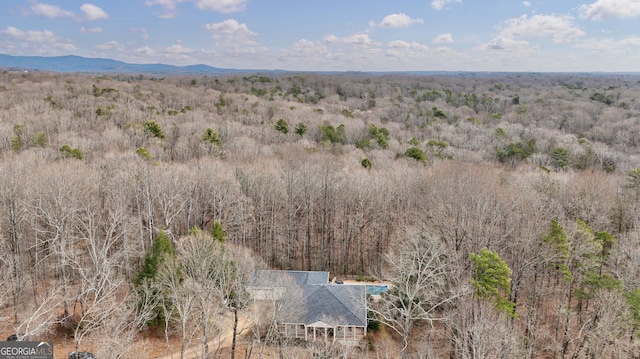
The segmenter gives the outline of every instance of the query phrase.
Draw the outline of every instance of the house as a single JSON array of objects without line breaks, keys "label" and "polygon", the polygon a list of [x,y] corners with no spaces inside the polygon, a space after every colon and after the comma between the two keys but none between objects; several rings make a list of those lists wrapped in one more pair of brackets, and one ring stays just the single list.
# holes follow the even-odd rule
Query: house
[{"label": "house", "polygon": [[280,301],[282,310],[277,313],[276,318],[279,330],[285,337],[303,339],[309,341],[356,341],[361,339],[366,335],[367,319],[367,304],[365,286],[329,283],[329,272],[303,271],[288,271],[262,270],[255,273],[248,289],[254,299]]}]

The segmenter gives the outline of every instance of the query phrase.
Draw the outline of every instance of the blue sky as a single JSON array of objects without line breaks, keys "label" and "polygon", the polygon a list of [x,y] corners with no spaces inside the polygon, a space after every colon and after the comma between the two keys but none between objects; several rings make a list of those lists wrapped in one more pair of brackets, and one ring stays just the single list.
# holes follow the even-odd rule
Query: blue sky
[{"label": "blue sky", "polygon": [[640,71],[640,0],[548,0],[544,1],[452,0],[130,0],[1,0],[0,5],[0,54],[37,56],[72,55],[109,58],[134,63],[164,63],[178,65],[205,64],[222,68],[299,70],[304,71],[596,71]]}]

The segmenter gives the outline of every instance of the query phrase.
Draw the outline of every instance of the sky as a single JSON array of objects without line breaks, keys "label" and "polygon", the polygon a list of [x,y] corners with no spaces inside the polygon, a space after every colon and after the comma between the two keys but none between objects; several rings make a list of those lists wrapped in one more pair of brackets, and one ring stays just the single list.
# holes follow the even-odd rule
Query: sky
[{"label": "sky", "polygon": [[19,56],[45,56],[74,55],[96,58],[107,58],[133,63],[161,63],[181,66],[199,64],[236,69],[310,71],[415,71],[640,72],[640,0],[509,0],[152,0],[1,0],[0,5],[0,53]]}]

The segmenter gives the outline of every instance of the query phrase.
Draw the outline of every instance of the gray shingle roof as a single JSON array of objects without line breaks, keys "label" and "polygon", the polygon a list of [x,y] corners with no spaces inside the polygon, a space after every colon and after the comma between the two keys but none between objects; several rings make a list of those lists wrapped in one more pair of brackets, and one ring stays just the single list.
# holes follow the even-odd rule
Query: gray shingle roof
[{"label": "gray shingle roof", "polygon": [[[279,287],[286,286],[295,282],[301,290],[295,295],[296,290],[292,290],[285,297],[285,307],[291,308],[283,312],[280,320],[290,323],[303,323],[308,325],[321,321],[327,324],[336,325],[367,326],[366,286],[358,285],[328,284],[329,272],[295,271],[285,271],[267,270],[265,271],[257,271],[252,279],[253,285],[261,287]],[[305,298],[294,298],[302,295]]]},{"label": "gray shingle roof", "polygon": [[308,293],[306,301],[307,309],[305,324],[310,324],[318,321],[322,321],[328,324],[334,324],[358,326],[367,326],[366,320],[367,316],[366,307],[365,286],[325,284],[325,285],[307,287]]},{"label": "gray shingle roof", "polygon": [[313,271],[293,271],[271,270],[260,270],[255,272],[252,280],[252,284],[262,286],[277,285],[281,284],[283,280],[294,280],[302,287],[309,285],[323,285],[328,283],[329,277],[329,272]]}]

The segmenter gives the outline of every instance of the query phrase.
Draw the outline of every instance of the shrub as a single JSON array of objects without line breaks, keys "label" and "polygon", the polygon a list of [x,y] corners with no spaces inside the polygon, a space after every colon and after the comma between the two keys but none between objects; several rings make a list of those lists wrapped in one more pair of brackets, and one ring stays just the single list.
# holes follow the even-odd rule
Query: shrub
[{"label": "shrub", "polygon": [[157,122],[152,120],[153,121],[148,121],[144,123],[144,128],[145,132],[146,132],[152,136],[160,139],[164,139],[166,137],[162,128]]},{"label": "shrub", "polygon": [[294,133],[300,136],[303,136],[307,131],[307,125],[301,122],[297,124],[294,130]]},{"label": "shrub", "polygon": [[251,88],[251,93],[255,95],[257,97],[262,97],[266,95],[267,94],[267,90],[254,87]]},{"label": "shrub", "polygon": [[218,102],[217,102],[214,104],[217,109],[218,109],[218,113],[221,113],[223,107],[231,105],[232,101],[230,99],[226,99],[221,93],[219,96]]},{"label": "shrub", "polygon": [[370,332],[374,332],[379,330],[380,326],[381,323],[377,320],[373,319],[369,319],[367,325],[367,331]]},{"label": "shrub", "polygon": [[565,170],[568,168],[569,164],[569,153],[568,149],[561,147],[560,147],[553,149],[551,157],[553,161],[555,167],[559,169]]},{"label": "shrub", "polygon": [[589,97],[589,98],[594,101],[600,102],[604,104],[609,105],[613,104],[613,99],[611,95],[602,94],[602,93],[597,92],[593,94]]},{"label": "shrub", "polygon": [[364,139],[357,140],[355,143],[356,148],[365,149],[370,149],[371,147],[371,142],[370,138],[362,138]]},{"label": "shrub", "polygon": [[153,156],[143,147],[141,147],[136,150],[136,154],[137,154],[142,157],[146,160],[150,161],[153,160]]},{"label": "shrub", "polygon": [[47,146],[48,142],[48,140],[46,134],[42,132],[40,132],[36,134],[32,140],[32,142],[34,146],[43,148]]},{"label": "shrub", "polygon": [[442,96],[438,91],[434,90],[430,90],[425,92],[422,97],[425,101],[429,101],[433,102],[442,97]]},{"label": "shrub", "polygon": [[494,134],[497,139],[505,139],[508,137],[504,129],[500,127],[497,127],[494,132]]},{"label": "shrub", "polygon": [[407,157],[413,158],[418,161],[422,162],[426,162],[427,158],[425,153],[420,148],[416,147],[411,147],[406,150],[404,155]]},{"label": "shrub", "polygon": [[445,112],[441,110],[436,107],[433,107],[432,109],[433,117],[445,119],[447,116]]},{"label": "shrub", "polygon": [[287,134],[289,130],[287,121],[283,119],[279,119],[276,123],[275,125],[275,129],[280,132],[284,134]]},{"label": "shrub", "polygon": [[327,125],[320,125],[319,128],[322,134],[322,140],[327,141],[331,143],[344,143],[346,136],[345,132],[344,125],[339,125],[337,129],[328,123]]},{"label": "shrub", "polygon": [[221,144],[221,140],[218,133],[214,130],[210,128],[206,128],[201,138],[201,141],[208,144],[212,144],[218,146],[222,145]]},{"label": "shrub", "polygon": [[369,134],[371,138],[375,139],[377,143],[381,148],[386,149],[388,148],[388,142],[390,138],[390,136],[389,131],[385,128],[377,128],[375,125],[371,124],[369,126]]},{"label": "shrub", "polygon": [[215,221],[212,228],[211,233],[213,238],[218,241],[224,243],[225,241],[225,235],[224,230],[220,222],[216,221]]},{"label": "shrub", "polygon": [[14,151],[18,152],[22,149],[22,145],[19,137],[17,136],[13,136],[11,139],[11,147]]},{"label": "shrub", "polygon": [[434,140],[432,139],[428,141],[426,145],[429,147],[433,147],[441,149],[447,148],[448,147],[448,143],[446,141],[438,140]]},{"label": "shrub", "polygon": [[73,149],[69,146],[68,145],[64,145],[59,149],[61,158],[68,158],[72,157],[81,160],[83,159],[83,155],[82,151],[78,148]]},{"label": "shrub", "polygon": [[21,150],[23,145],[23,141],[22,139],[24,136],[24,126],[20,125],[14,125],[13,128],[14,135],[16,135],[11,138],[11,146],[13,150],[17,152]]},{"label": "shrub", "polygon": [[433,153],[435,153],[436,157],[440,158],[444,157],[442,153],[443,150],[448,147],[448,143],[446,141],[438,140],[434,140],[432,139],[428,141],[426,145],[427,149]]},{"label": "shrub", "polygon": [[504,147],[496,150],[496,154],[499,161],[504,163],[511,159],[515,159],[522,160],[527,158],[533,154],[535,149],[535,139],[531,139],[525,142],[511,143]]}]

